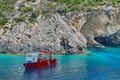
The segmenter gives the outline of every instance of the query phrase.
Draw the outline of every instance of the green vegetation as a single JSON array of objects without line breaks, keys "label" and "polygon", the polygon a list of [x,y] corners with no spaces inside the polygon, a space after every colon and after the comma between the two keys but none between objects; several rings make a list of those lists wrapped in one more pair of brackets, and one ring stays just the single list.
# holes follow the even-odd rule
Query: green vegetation
[{"label": "green vegetation", "polygon": [[7,23],[8,19],[7,17],[4,17],[6,16],[2,14],[4,13],[0,12],[0,25],[5,25]]},{"label": "green vegetation", "polygon": [[[120,0],[48,0],[47,7],[46,6],[46,2],[45,4],[45,8],[40,10],[40,7],[38,11],[36,9],[35,11],[35,6],[27,4],[30,6],[26,6],[25,3],[26,1],[26,4],[30,2],[30,3],[34,2],[33,3],[37,1],[35,0],[26,0],[20,4],[19,7],[20,15],[14,19],[17,22],[22,22],[26,20],[27,19],[31,22],[35,22],[36,20],[36,19],[40,13],[41,10],[41,13],[43,16],[48,14],[52,11],[59,11],[59,12],[64,14],[65,13],[72,11],[78,11],[82,10],[86,12],[95,11],[99,10],[98,6],[106,5],[110,6],[109,5],[116,7],[120,6],[119,3],[120,5]],[[3,25],[7,23],[11,16],[13,16],[14,12],[15,12],[14,10],[14,6],[13,6],[16,1],[19,1],[17,0],[0,0],[0,25]],[[40,1],[43,2],[42,4],[44,4],[44,2],[43,0]]]},{"label": "green vegetation", "polygon": [[66,6],[63,10],[63,12],[74,11],[76,11],[83,10],[87,12],[88,10],[88,12],[93,10],[97,10],[98,5],[99,6],[106,5],[110,5],[116,7],[119,5],[120,1],[120,0],[107,0],[109,1],[105,0],[49,0],[49,4],[47,5],[50,7],[54,7],[52,6],[57,7],[52,3],[56,3],[57,5],[61,5],[65,4]]},{"label": "green vegetation", "polygon": [[51,11],[47,10],[43,10],[42,13],[42,15],[46,15]]},{"label": "green vegetation", "polygon": [[39,13],[40,12],[35,12],[34,14],[33,12],[29,19],[30,22],[35,22],[37,17],[38,17]]},{"label": "green vegetation", "polygon": [[0,23],[1,25],[5,25],[8,21],[8,18],[4,17],[2,18],[0,18]]},{"label": "green vegetation", "polygon": [[14,6],[13,5],[16,0],[0,0],[0,11],[12,12],[14,10]]},{"label": "green vegetation", "polygon": [[0,25],[5,25],[8,21],[8,16],[5,15],[9,13],[10,16],[11,14],[14,10],[14,9],[13,5],[16,0],[0,0]]},{"label": "green vegetation", "polygon": [[[25,4],[21,4],[19,7],[19,9],[21,13],[19,16],[20,17],[22,17],[14,21],[21,22],[25,21],[25,17],[28,17],[28,21],[33,22],[35,22],[37,17],[38,17],[39,13],[40,12],[34,11],[32,6],[28,7],[25,7]],[[35,2],[37,0],[32,0],[32,2]],[[27,16],[30,15],[29,17]],[[30,13],[29,14],[29,12],[30,12]]]},{"label": "green vegetation", "polygon": [[25,20],[25,18],[23,17],[17,17],[13,19],[17,22],[24,22]]},{"label": "green vegetation", "polygon": [[32,2],[36,2],[36,0],[32,0]]},{"label": "green vegetation", "polygon": [[28,12],[32,12],[33,11],[33,7],[25,7],[24,3],[23,5],[22,3],[19,7],[19,10],[24,13]]}]

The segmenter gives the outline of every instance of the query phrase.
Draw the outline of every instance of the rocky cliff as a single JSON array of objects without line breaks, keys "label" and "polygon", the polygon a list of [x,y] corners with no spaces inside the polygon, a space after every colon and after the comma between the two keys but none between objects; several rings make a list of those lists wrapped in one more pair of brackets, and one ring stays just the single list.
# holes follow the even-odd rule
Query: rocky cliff
[{"label": "rocky cliff", "polygon": [[112,47],[120,47],[120,30],[117,31],[117,32],[109,36],[103,37],[96,37],[95,40],[101,44],[105,46]]},{"label": "rocky cliff", "polygon": [[71,25],[70,24],[67,19],[63,16],[62,16],[57,13],[54,14],[50,14],[46,16],[42,17],[40,14],[38,18],[37,17],[37,22],[33,24],[25,22],[21,22],[14,25],[15,26],[10,26],[9,25],[10,29],[8,27],[0,29],[0,52],[25,52],[38,51],[39,49],[48,48],[55,52],[57,51],[58,52],[62,51],[73,52],[85,51],[87,41],[85,37],[76,29]]},{"label": "rocky cliff", "polygon": [[[36,21],[32,22],[28,21],[28,18],[30,14],[33,14],[28,12],[28,14],[25,21],[21,22],[16,22],[13,18],[20,15],[17,15],[22,13],[18,11],[17,12],[18,7],[16,7],[16,11],[14,15],[8,22],[8,23],[0,28],[0,52],[27,52],[38,51],[39,49],[48,48],[54,52],[59,52],[64,53],[62,52],[71,53],[76,53],[85,52],[88,46],[89,47],[95,47],[99,46],[100,47],[104,45],[99,41],[103,41],[97,37],[105,37],[110,36],[116,32],[120,29],[119,19],[120,13],[119,15],[119,10],[114,9],[116,8],[104,10],[105,8],[102,9],[98,11],[90,12],[84,13],[86,12],[73,12],[65,13],[65,15],[62,14],[56,11],[50,12],[47,14],[46,15],[38,14]],[[112,37],[112,39],[120,39],[117,37]],[[21,2],[17,2],[17,4],[23,3]],[[39,6],[35,7],[38,8]]]},{"label": "rocky cliff", "polygon": [[102,45],[94,39],[97,37],[103,37],[108,36],[116,32],[116,31],[120,29],[120,25],[118,17],[119,17],[119,13],[117,12],[111,11],[107,14],[104,12],[91,13],[91,16],[87,18],[87,20],[83,26],[82,25],[81,31],[84,35],[86,38],[88,42],[87,43],[88,47],[92,47],[97,46],[99,47],[102,46]]}]

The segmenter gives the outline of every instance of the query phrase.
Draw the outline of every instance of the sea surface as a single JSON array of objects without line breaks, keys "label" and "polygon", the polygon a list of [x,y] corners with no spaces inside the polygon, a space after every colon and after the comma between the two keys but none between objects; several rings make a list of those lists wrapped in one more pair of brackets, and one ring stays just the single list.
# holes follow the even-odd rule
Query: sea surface
[{"label": "sea surface", "polygon": [[55,65],[50,66],[46,67],[39,68],[33,69],[25,69],[22,64],[24,61],[25,56],[23,55],[16,55],[4,54],[0,54],[0,80],[120,80],[120,48],[104,48],[102,49],[90,49],[88,50],[89,54],[87,55],[83,54],[67,55],[54,55],[53,57],[57,58],[57,64]]}]

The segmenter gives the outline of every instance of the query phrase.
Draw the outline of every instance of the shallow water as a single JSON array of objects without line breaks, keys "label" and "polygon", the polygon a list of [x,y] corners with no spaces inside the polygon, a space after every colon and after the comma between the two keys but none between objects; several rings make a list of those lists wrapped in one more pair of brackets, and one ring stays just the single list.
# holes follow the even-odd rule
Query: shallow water
[{"label": "shallow water", "polygon": [[0,54],[0,80],[120,80],[120,48],[103,48],[105,49],[101,49],[87,50],[91,53],[88,55],[60,55],[54,56],[52,57],[56,57],[58,60],[56,65],[49,66],[44,68],[30,69],[25,70],[22,64],[25,56],[17,55],[10,55]]}]

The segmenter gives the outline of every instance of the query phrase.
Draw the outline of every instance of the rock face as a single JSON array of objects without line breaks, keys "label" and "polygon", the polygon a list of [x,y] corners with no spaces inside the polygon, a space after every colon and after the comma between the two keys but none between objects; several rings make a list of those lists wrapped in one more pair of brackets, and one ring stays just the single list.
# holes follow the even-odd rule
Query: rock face
[{"label": "rock face", "polygon": [[95,40],[101,44],[105,46],[112,47],[110,46],[115,47],[120,47],[120,30],[115,33],[109,36],[105,37],[96,37]]},{"label": "rock face", "polygon": [[73,53],[74,52],[81,52],[85,51],[87,41],[86,38],[73,27],[71,26],[70,25],[66,18],[61,16],[57,13],[58,14],[53,14],[49,15],[46,17],[41,17],[41,15],[38,17],[37,22],[38,23],[33,24],[21,22],[22,23],[17,23],[16,25],[11,27],[11,29],[6,30],[6,33],[4,29],[0,29],[0,52],[25,52],[38,51],[39,49],[48,48],[55,52],[57,52],[64,51]]},{"label": "rock face", "polygon": [[98,37],[103,37],[108,36],[114,33],[118,30],[120,29],[119,19],[117,19],[119,15],[118,12],[112,11],[108,11],[110,12],[106,14],[105,12],[96,12],[88,13],[92,16],[88,16],[88,18],[84,25],[82,26],[81,33],[83,33],[83,34],[86,38],[88,41],[87,43],[88,47],[89,47],[99,46],[97,47],[102,46],[99,42],[95,41],[95,39],[93,38]]}]

